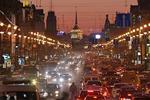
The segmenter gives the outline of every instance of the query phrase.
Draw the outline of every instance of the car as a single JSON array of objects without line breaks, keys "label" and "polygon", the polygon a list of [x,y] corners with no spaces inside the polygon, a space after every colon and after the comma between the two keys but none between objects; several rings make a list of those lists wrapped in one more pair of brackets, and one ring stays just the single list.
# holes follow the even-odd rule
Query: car
[{"label": "car", "polygon": [[86,85],[86,86],[90,86],[88,85],[93,86],[102,86],[101,82],[97,80],[91,80],[87,82]]},{"label": "car", "polygon": [[128,83],[115,83],[112,89],[112,94],[113,98],[119,97],[119,94],[121,87],[129,85]]},{"label": "car", "polygon": [[50,83],[52,84],[47,84],[47,92],[50,97],[56,97],[56,98],[60,96],[61,92],[60,85],[55,83]]},{"label": "car", "polygon": [[132,84],[135,86],[137,87],[135,88],[139,88],[141,84],[140,78],[139,77],[135,71],[127,71],[122,73],[121,82]]},{"label": "car", "polygon": [[80,92],[79,96],[76,98],[79,100],[84,100],[84,98],[88,95],[92,95],[93,96],[94,95],[98,97],[99,96],[103,96],[103,94],[102,87],[98,86],[90,86],[90,85],[86,87],[82,90]]},{"label": "car", "polygon": [[100,96],[91,95],[87,95],[84,100],[105,100],[105,98],[104,97],[99,95]]},{"label": "car", "polygon": [[119,97],[120,99],[119,100],[129,99],[132,100],[133,96],[133,95],[137,93],[137,91],[134,86],[130,85],[128,86],[124,86],[120,88]]},{"label": "car", "polygon": [[71,86],[72,82],[72,75],[68,74],[61,74],[59,78],[60,85],[65,87],[65,86],[69,87],[67,86]]},{"label": "car", "polygon": [[57,83],[55,82],[59,81],[59,74],[55,71],[47,71],[45,74],[45,78],[46,78],[48,83]]},{"label": "car", "polygon": [[44,79],[40,79],[39,82],[39,88],[38,86],[40,93],[40,98],[47,98],[48,97],[47,88],[47,81]]},{"label": "car", "polygon": [[90,81],[94,80],[92,81],[96,80],[100,80],[100,79],[99,75],[95,75],[87,74],[86,76],[85,74],[81,81],[81,85],[83,88],[88,81]]},{"label": "car", "polygon": [[148,94],[150,94],[150,82],[148,82],[145,87],[146,89],[145,93]]},{"label": "car", "polygon": [[145,95],[135,96],[131,99],[136,100],[150,100],[150,94],[143,94]]},{"label": "car", "polygon": [[0,98],[4,98],[2,99],[0,99],[1,100],[40,100],[39,92],[37,88],[35,87],[37,86],[29,85],[19,85],[10,84],[6,85],[0,85]]}]

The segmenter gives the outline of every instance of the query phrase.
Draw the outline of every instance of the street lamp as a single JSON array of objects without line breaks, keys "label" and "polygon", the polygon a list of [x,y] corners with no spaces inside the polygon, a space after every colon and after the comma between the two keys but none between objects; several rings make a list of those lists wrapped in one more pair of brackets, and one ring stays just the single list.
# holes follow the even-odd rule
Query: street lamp
[{"label": "street lamp", "polygon": [[4,22],[3,24],[1,21],[0,26],[4,26]]}]

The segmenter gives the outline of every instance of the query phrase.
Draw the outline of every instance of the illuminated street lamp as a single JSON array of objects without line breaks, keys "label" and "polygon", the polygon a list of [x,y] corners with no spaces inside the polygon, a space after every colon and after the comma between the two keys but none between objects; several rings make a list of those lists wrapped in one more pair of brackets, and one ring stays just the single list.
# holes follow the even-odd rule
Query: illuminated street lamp
[{"label": "illuminated street lamp", "polygon": [[12,26],[9,24],[8,27],[9,28]]},{"label": "illuminated street lamp", "polygon": [[17,28],[17,26],[14,26],[14,30],[18,29]]},{"label": "illuminated street lamp", "polygon": [[9,32],[8,31],[8,35],[11,35],[13,33]]},{"label": "illuminated street lamp", "polygon": [[0,26],[4,26],[4,22],[3,24],[1,21]]}]

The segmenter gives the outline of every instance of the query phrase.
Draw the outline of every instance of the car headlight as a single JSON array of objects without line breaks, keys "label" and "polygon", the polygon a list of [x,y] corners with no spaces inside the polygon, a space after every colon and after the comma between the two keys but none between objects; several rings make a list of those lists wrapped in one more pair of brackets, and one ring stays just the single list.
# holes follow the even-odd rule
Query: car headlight
[{"label": "car headlight", "polygon": [[56,82],[58,80],[55,78],[51,81]]},{"label": "car headlight", "polygon": [[70,87],[72,83],[68,83],[68,84]]},{"label": "car headlight", "polygon": [[62,78],[60,78],[59,81],[62,82],[65,80]]},{"label": "car headlight", "polygon": [[49,96],[48,95],[47,91],[46,93],[45,91],[42,96],[45,97]]},{"label": "car headlight", "polygon": [[55,94],[59,94],[59,91],[55,91]]},{"label": "car headlight", "polygon": [[54,96],[58,97],[60,95],[57,94]]},{"label": "car headlight", "polygon": [[67,79],[70,81],[71,81],[71,78]]}]

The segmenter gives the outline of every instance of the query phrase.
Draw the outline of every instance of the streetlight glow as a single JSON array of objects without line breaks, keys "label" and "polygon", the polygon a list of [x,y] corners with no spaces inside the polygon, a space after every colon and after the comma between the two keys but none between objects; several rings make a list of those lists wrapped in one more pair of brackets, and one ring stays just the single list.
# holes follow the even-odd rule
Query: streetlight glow
[{"label": "streetlight glow", "polygon": [[17,28],[17,26],[14,26],[15,31]]},{"label": "streetlight glow", "polygon": [[3,24],[1,21],[0,26],[4,26],[4,22]]},{"label": "streetlight glow", "polygon": [[12,26],[9,24],[8,27],[9,28]]},{"label": "streetlight glow", "polygon": [[0,34],[4,34],[4,32],[0,32]]},{"label": "streetlight glow", "polygon": [[147,25],[145,23],[144,28],[147,28]]},{"label": "streetlight glow", "polygon": [[8,35],[11,35],[13,33],[9,32],[8,31]]}]

